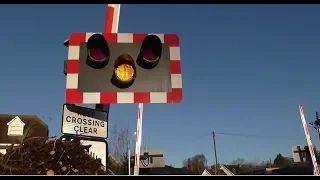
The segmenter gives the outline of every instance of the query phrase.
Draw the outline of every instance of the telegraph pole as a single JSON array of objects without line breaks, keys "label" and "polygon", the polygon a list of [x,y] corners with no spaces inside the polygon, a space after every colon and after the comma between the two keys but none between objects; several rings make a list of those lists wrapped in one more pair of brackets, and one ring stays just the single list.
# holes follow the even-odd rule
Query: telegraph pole
[{"label": "telegraph pole", "polygon": [[318,130],[317,131],[319,140],[320,140],[320,121],[319,116],[317,111],[316,113],[316,120],[314,122],[310,123],[308,123],[314,127],[314,129]]},{"label": "telegraph pole", "polygon": [[218,175],[218,171],[217,173],[218,169],[218,162],[217,158],[216,143],[215,134],[213,130],[212,132],[213,142],[214,148],[215,162],[215,175]]},{"label": "telegraph pole", "polygon": [[316,112],[316,118],[315,125],[317,126],[316,130],[317,129],[319,139],[320,141],[320,126],[319,128],[320,124],[319,122],[320,120],[319,119],[318,112]]}]

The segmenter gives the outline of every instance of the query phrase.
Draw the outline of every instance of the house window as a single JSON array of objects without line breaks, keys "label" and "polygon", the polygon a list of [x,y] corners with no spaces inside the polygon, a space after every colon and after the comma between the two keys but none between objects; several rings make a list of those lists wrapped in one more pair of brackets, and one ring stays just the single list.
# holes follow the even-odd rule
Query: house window
[{"label": "house window", "polygon": [[17,115],[16,117],[11,120],[11,121],[7,123],[8,127],[8,131],[7,135],[10,136],[22,136],[24,132],[23,132],[25,124]]},{"label": "house window", "polygon": [[9,135],[23,135],[23,127],[19,126],[10,126],[8,131]]}]

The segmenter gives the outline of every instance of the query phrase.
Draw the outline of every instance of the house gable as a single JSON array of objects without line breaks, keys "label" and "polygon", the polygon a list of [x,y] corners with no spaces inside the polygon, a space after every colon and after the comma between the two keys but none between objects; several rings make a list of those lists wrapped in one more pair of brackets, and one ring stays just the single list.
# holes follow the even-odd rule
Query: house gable
[{"label": "house gable", "polygon": [[220,168],[227,176],[234,176],[235,175],[234,172],[230,171],[225,165],[221,165]]},{"label": "house gable", "polygon": [[[36,116],[32,115],[17,115],[4,114],[0,114],[0,143],[3,144],[21,144],[21,143],[23,139],[27,139],[33,137],[48,137],[49,132],[48,127],[41,119]],[[23,136],[17,135],[11,136],[13,135],[8,135],[8,130],[9,126],[6,124],[15,118],[17,116],[25,123],[25,125],[23,131]]]},{"label": "house gable", "polygon": [[24,132],[24,128],[25,124],[18,116],[15,116],[12,120],[7,123],[8,127],[8,130],[7,135],[10,136],[22,136]]},{"label": "house gable", "polygon": [[211,173],[206,169],[204,169],[203,173],[201,175],[207,176],[205,175],[211,175]]}]

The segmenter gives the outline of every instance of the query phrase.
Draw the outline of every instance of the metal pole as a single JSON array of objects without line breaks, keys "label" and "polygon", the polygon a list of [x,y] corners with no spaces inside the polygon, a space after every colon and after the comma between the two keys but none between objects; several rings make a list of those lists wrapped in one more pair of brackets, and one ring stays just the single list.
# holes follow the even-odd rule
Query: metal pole
[{"label": "metal pole", "polygon": [[213,138],[214,151],[215,159],[215,175],[218,175],[218,171],[217,173],[218,169],[218,161],[217,157],[216,144],[215,134],[213,130],[212,134]]},{"label": "metal pole", "polygon": [[130,164],[130,148],[128,151],[128,175],[131,175],[130,170],[131,169]]},{"label": "metal pole", "polygon": [[320,127],[317,127],[318,134],[319,140],[320,142]]},{"label": "metal pole", "polygon": [[319,122],[318,124],[319,120],[320,122],[318,112],[316,112],[316,121],[314,122],[314,126],[316,126],[318,134],[319,139],[320,141],[320,131]]}]

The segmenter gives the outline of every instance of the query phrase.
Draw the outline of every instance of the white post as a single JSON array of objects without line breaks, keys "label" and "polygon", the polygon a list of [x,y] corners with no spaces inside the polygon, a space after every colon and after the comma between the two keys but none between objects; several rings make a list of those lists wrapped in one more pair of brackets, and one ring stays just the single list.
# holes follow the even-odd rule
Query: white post
[{"label": "white post", "polygon": [[128,151],[128,175],[131,175],[130,170],[131,170],[130,163],[130,148]]},{"label": "white post", "polygon": [[141,144],[142,136],[142,120],[143,108],[143,104],[141,103],[139,103],[138,108],[138,113],[137,124],[136,139],[135,156],[134,173],[134,175],[139,175],[139,171],[140,155]]}]

